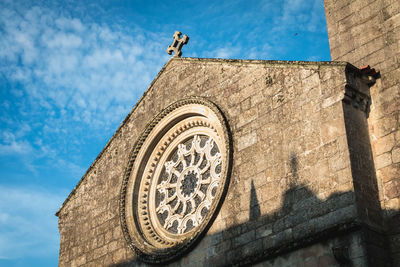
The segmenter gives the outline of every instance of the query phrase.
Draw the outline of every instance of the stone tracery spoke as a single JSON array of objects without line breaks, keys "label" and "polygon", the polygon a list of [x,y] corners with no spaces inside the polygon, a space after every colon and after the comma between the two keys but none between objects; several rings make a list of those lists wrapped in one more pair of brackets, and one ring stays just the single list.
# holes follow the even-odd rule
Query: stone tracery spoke
[{"label": "stone tracery spoke", "polygon": [[196,167],[199,167],[203,161],[204,153],[205,152],[200,152],[199,155],[199,160],[196,164]]},{"label": "stone tracery spoke", "polygon": [[[173,174],[177,177],[179,177],[181,174],[181,172],[177,171],[179,170],[174,169]],[[172,179],[172,175],[171,174],[171,178],[170,181]]]},{"label": "stone tracery spoke", "polygon": [[195,158],[195,154],[193,153],[191,153],[191,158],[190,165],[193,166]]},{"label": "stone tracery spoke", "polygon": [[209,178],[203,179],[199,182],[202,184],[210,184],[211,182],[211,177],[207,177]]},{"label": "stone tracery spoke", "polygon": [[174,188],[178,185],[175,183],[171,183],[173,184],[168,184],[164,187],[167,189]]},{"label": "stone tracery spoke", "polygon": [[178,214],[183,215],[186,213],[187,206],[187,202],[185,200],[183,203],[183,207],[181,212]]},{"label": "stone tracery spoke", "polygon": [[185,160],[184,161],[184,156],[182,162],[181,160],[183,167],[184,170],[187,166],[187,164]]},{"label": "stone tracery spoke", "polygon": [[196,205],[194,199],[193,198],[189,200],[191,204],[192,210],[193,210]]},{"label": "stone tracery spoke", "polygon": [[158,210],[162,210],[165,207],[171,208],[170,207],[169,205],[166,205],[173,201],[177,198],[177,195],[174,195],[170,197],[166,196],[161,202],[160,204],[156,209],[158,213]]},{"label": "stone tracery spoke", "polygon": [[197,193],[201,200],[203,200],[205,198],[205,194],[201,191],[199,190]]},{"label": "stone tracery spoke", "polygon": [[174,213],[175,213],[177,209],[178,209],[180,205],[180,201],[177,201],[177,202],[173,208],[172,208],[171,212]]}]

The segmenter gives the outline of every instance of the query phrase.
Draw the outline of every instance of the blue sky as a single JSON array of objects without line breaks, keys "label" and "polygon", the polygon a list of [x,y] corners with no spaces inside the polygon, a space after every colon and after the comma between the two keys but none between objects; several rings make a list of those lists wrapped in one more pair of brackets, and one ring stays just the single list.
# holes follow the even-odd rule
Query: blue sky
[{"label": "blue sky", "polygon": [[330,61],[330,55],[322,0],[302,0],[158,1],[154,0],[144,1],[111,0],[107,1],[36,1],[0,0],[0,266],[57,266],[59,241],[57,219],[54,214],[161,68],[170,57],[166,52],[167,46],[171,44],[174,31],[179,30],[190,37],[190,41],[183,49],[183,57],[190,57],[320,61]]}]

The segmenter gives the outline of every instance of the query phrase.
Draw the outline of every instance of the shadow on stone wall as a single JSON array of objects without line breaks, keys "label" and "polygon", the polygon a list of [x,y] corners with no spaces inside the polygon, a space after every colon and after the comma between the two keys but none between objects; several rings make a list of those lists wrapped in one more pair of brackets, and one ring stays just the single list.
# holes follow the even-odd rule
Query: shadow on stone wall
[{"label": "shadow on stone wall", "polygon": [[[327,200],[320,200],[307,186],[298,185],[292,187],[285,192],[281,208],[272,214],[261,215],[259,202],[253,182],[251,183],[249,220],[244,223],[235,225],[216,233],[202,237],[184,256],[188,256],[183,260],[188,260],[187,264],[177,259],[176,263],[181,266],[187,266],[191,264],[190,253],[199,253],[204,254],[202,266],[246,266],[267,260],[273,261],[274,258],[318,243],[325,243],[332,239],[340,240],[335,243],[332,249],[337,249],[336,253],[332,250],[331,266],[351,266],[352,257],[346,249],[351,245],[348,235],[357,232],[363,236],[363,240],[369,242],[366,246],[375,249],[375,254],[384,253],[387,245],[382,233],[370,228],[357,218],[354,192],[333,193]],[[390,238],[399,240],[400,211],[389,211],[393,215],[388,223]],[[115,266],[135,266],[142,264],[134,260],[114,265]],[[374,266],[391,266],[387,257],[383,263],[379,259],[380,265]],[[400,251],[399,247],[392,248],[392,254],[397,255]],[[207,247],[201,246],[203,241],[211,245]],[[209,238],[209,242],[204,241]],[[204,249],[209,250],[204,253]]]},{"label": "shadow on stone wall", "polygon": [[[198,258],[201,254],[202,266],[237,266],[251,265],[261,261],[270,260],[288,253],[320,243],[326,244],[330,241],[331,258],[323,266],[352,266],[353,257],[364,257],[367,266],[391,266],[388,253],[390,247],[393,265],[400,264],[400,210],[381,210],[380,206],[377,183],[368,130],[368,124],[364,113],[355,111],[350,105],[343,104],[344,115],[354,188],[355,192],[351,191],[331,194],[327,199],[319,199],[306,185],[298,184],[298,162],[296,153],[291,153],[288,160],[291,170],[291,175],[288,179],[290,188],[284,193],[281,207],[273,213],[262,215],[258,196],[253,181],[251,181],[249,219],[246,223],[237,223],[238,219],[233,218],[228,224],[233,226],[216,233],[199,238],[185,258],[175,262],[179,265],[186,266],[191,265],[190,258]],[[361,236],[363,246],[359,255],[351,255],[348,250],[351,245],[350,235],[357,233]],[[117,266],[136,266],[140,264],[137,260],[114,265]]]}]

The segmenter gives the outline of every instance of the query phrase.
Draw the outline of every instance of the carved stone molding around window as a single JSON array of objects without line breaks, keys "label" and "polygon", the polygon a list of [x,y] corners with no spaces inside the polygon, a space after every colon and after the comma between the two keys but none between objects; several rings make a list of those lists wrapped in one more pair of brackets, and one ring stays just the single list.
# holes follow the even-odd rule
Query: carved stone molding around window
[{"label": "carved stone molding around window", "polygon": [[141,260],[150,263],[161,263],[177,257],[193,244],[212,221],[223,198],[229,182],[229,178],[231,158],[231,144],[227,123],[219,109],[212,103],[202,98],[190,98],[173,103],[156,116],[148,125],[137,141],[131,153],[129,162],[125,174],[121,191],[120,208],[121,222],[125,238],[131,248],[135,250]]}]

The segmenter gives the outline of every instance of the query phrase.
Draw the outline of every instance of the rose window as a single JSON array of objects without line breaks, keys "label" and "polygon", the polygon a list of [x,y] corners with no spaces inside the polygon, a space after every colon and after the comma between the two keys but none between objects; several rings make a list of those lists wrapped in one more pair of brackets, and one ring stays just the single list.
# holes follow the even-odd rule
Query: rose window
[{"label": "rose window", "polygon": [[221,154],[217,145],[211,137],[194,135],[183,144],[179,144],[172,158],[164,164],[164,167],[159,184],[157,186],[156,201],[156,211],[163,228],[172,233],[176,233],[180,234],[188,232],[194,227],[198,226],[203,220],[209,209],[220,181],[220,174]]},{"label": "rose window", "polygon": [[123,181],[120,204],[122,229],[129,246],[134,249],[140,260],[151,263],[161,263],[173,259],[186,251],[214,219],[219,205],[228,186],[231,156],[229,131],[223,116],[217,107],[209,101],[199,98],[191,98],[173,103],[156,116],[147,126],[133,148]]}]

